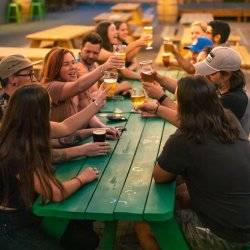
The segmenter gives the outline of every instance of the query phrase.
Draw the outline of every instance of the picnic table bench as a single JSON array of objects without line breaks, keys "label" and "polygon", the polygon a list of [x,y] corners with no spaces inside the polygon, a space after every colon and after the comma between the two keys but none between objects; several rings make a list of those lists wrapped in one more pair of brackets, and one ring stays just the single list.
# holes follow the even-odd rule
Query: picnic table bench
[{"label": "picnic table bench", "polygon": [[105,12],[100,14],[95,17],[94,16],[94,20],[96,23],[104,21],[112,21],[110,22],[119,21],[127,23],[130,19],[131,19],[132,15],[131,13],[119,13],[109,12]]},{"label": "picnic table bench", "polygon": [[75,43],[75,39],[81,39],[83,35],[93,30],[94,30],[94,26],[72,25],[64,25],[57,27],[37,32],[28,35],[25,37],[31,41],[30,46],[32,48],[36,48],[47,47],[49,44],[49,47],[58,46],[59,46],[71,49],[76,48]]},{"label": "picnic table bench", "polygon": [[179,23],[183,25],[183,24],[187,24],[189,25],[193,23],[195,21],[199,21],[207,23],[210,21],[212,21],[214,19],[212,14],[210,13],[183,13],[180,18]]},{"label": "picnic table bench", "polygon": [[111,9],[112,11],[118,13],[116,12],[131,13],[132,15],[132,17],[130,21],[131,24],[142,25],[151,25],[153,21],[154,16],[153,15],[143,14],[139,3],[118,3],[111,7]]},{"label": "picnic table bench", "polygon": [[164,184],[156,184],[152,178],[152,173],[156,158],[161,151],[168,137],[175,131],[175,127],[159,118],[141,118],[140,114],[131,113],[130,99],[116,100],[116,103],[108,100],[108,107],[101,112],[113,111],[114,107],[121,107],[128,121],[117,123],[126,127],[126,130],[118,141],[110,141],[112,152],[107,155],[80,159],[59,164],[56,169],[56,175],[61,180],[69,179],[75,176],[83,169],[90,165],[98,168],[101,173],[99,179],[91,183],[87,184],[66,200],[59,203],[50,203],[43,206],[39,198],[33,206],[33,211],[36,215],[45,217],[43,221],[44,228],[53,236],[60,238],[68,223],[72,219],[84,220],[84,219],[104,221],[106,224],[99,248],[109,250],[113,249],[113,244],[115,240],[116,226],[116,222],[120,220],[133,221],[140,221],[145,220],[150,224],[161,249],[184,250],[188,249],[186,242],[174,218],[175,188],[175,182]]},{"label": "picnic table bench", "polygon": [[[43,60],[45,56],[51,49],[47,48],[38,48],[20,47],[0,47],[0,59],[15,54],[21,54],[27,57],[32,61],[36,61]],[[75,56],[79,53],[79,49],[72,49],[71,51],[73,52]]]}]

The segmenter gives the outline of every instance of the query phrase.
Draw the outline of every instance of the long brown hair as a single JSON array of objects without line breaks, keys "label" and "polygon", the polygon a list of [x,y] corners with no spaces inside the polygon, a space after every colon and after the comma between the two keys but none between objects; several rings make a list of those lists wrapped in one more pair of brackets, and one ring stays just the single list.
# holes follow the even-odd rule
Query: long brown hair
[{"label": "long brown hair", "polygon": [[57,181],[52,172],[51,161],[51,152],[49,139],[50,137],[50,125],[49,121],[50,101],[48,93],[44,88],[37,84],[31,84],[18,88],[10,99],[8,107],[3,119],[0,134],[0,188],[1,192],[0,199],[0,204],[4,205],[8,205],[11,193],[13,181],[17,181],[22,201],[26,207],[30,207],[33,201],[35,192],[34,183],[34,176],[38,177],[41,187],[43,195],[44,193],[43,201],[52,199],[52,194],[51,182],[55,184],[62,192],[63,190],[62,185]]},{"label": "long brown hair", "polygon": [[110,41],[108,37],[108,30],[109,26],[113,23],[108,21],[102,21],[104,22],[100,22],[96,27],[96,33],[98,33],[102,39],[103,41],[103,48],[107,50],[108,51],[112,52],[113,50],[113,46]]},{"label": "long brown hair", "polygon": [[204,76],[190,76],[182,78],[178,82],[177,96],[178,106],[178,110],[180,122],[180,131],[198,143],[202,143],[211,135],[218,139],[222,143],[233,143],[239,136],[239,129],[237,128],[237,124],[232,122],[231,113],[225,111],[217,95],[215,86],[208,81]]},{"label": "long brown hair", "polygon": [[68,49],[62,48],[53,48],[52,51],[48,52],[50,54],[47,56],[47,60],[44,62],[43,69],[43,75],[41,81],[42,83],[46,83],[57,80],[58,81],[60,81],[60,71],[63,64],[64,56],[69,53],[75,58],[73,52]]}]

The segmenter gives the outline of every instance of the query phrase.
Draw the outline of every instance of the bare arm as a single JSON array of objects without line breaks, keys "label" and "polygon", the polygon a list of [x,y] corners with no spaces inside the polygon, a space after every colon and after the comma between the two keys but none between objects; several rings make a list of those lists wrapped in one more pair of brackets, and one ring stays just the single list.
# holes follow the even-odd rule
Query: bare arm
[{"label": "bare arm", "polygon": [[177,79],[172,78],[167,76],[161,76],[161,75],[157,73],[156,76],[155,80],[164,88],[171,92],[171,93],[175,93],[175,92],[177,85]]},{"label": "bare arm", "polygon": [[[51,180],[50,183],[52,190],[52,200],[50,201],[59,202],[65,199],[71,195],[84,185],[94,180],[99,177],[99,172],[93,168],[91,167],[87,167],[89,168],[84,169],[81,173],[77,175],[77,178],[73,178],[67,181],[65,181],[61,183],[63,187],[63,193]],[[39,194],[43,196],[45,196],[42,186],[36,174],[34,176],[34,181],[35,191]]]},{"label": "bare arm", "polygon": [[178,52],[180,51],[175,50],[173,53],[180,67],[184,69],[187,73],[192,74],[196,73],[195,72],[195,69],[193,65],[190,60],[190,58],[185,58]]},{"label": "bare arm", "polygon": [[164,183],[173,181],[176,177],[176,175],[168,172],[164,170],[157,164],[156,164],[153,171],[153,177],[155,181],[155,182],[160,183]]},{"label": "bare arm", "polygon": [[91,103],[84,109],[72,116],[59,123],[55,122],[50,122],[51,130],[51,138],[65,137],[75,132],[85,126],[93,116],[95,114],[96,114],[103,105],[104,101],[106,97],[106,92],[100,88],[98,91],[99,94],[97,96],[96,101]]},{"label": "bare arm", "polygon": [[66,161],[77,157],[103,155],[109,152],[110,148],[109,144],[105,142],[97,142],[95,143],[88,143],[72,147],[57,149],[53,149],[52,152],[52,161],[55,163]]}]

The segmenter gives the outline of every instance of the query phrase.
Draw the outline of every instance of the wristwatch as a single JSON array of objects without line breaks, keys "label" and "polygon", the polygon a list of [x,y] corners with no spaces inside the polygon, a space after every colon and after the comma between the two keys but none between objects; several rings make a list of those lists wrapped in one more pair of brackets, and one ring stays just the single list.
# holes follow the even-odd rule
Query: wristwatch
[{"label": "wristwatch", "polygon": [[166,99],[167,95],[165,94],[163,94],[158,100],[158,101],[160,104]]}]

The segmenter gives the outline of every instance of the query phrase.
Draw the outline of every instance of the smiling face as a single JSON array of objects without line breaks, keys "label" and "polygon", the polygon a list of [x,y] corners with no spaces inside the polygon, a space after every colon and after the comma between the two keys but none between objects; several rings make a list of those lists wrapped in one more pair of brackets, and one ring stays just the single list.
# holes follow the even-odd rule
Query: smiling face
[{"label": "smiling face", "polygon": [[62,66],[60,70],[60,76],[61,80],[66,82],[75,81],[77,80],[77,64],[75,58],[69,53],[68,53],[64,55]]},{"label": "smiling face", "polygon": [[126,23],[121,23],[120,27],[119,25],[118,33],[119,39],[122,41],[126,41],[128,34],[128,27]]},{"label": "smiling face", "polygon": [[118,34],[116,28],[114,24],[110,24],[109,28],[108,26],[107,35],[109,40],[111,44],[116,44],[118,43],[118,39],[117,38]]},{"label": "smiling face", "polygon": [[91,65],[98,60],[98,58],[101,48],[100,44],[93,44],[89,42],[86,42],[84,46],[81,49],[81,58],[83,62],[89,65]]}]

